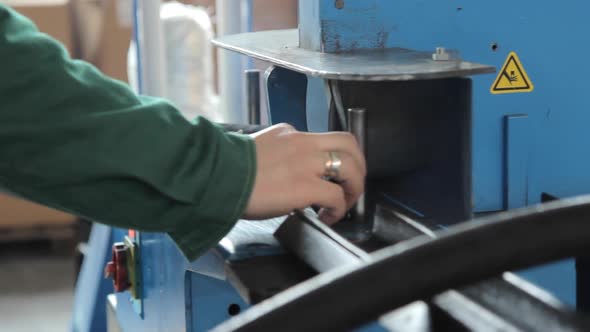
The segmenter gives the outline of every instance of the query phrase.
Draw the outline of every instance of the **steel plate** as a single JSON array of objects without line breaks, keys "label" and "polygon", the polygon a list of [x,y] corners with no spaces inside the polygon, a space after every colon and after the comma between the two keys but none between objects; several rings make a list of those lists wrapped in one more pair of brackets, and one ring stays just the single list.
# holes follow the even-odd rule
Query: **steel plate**
[{"label": "steel plate", "polygon": [[295,28],[290,30],[273,30],[224,36],[212,41],[216,46],[270,62],[276,65],[312,76],[328,79],[369,81],[434,79],[490,73],[495,72],[495,68],[491,66],[458,60],[452,61],[432,61],[432,52],[423,52],[400,48],[377,50],[369,50],[346,53],[324,53],[307,50],[298,47],[298,32]]}]

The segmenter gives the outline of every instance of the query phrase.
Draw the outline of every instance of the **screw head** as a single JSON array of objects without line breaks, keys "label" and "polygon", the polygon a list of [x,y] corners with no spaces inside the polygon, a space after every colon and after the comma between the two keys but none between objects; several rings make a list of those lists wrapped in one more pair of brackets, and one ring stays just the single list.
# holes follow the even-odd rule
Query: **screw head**
[{"label": "screw head", "polygon": [[449,50],[444,47],[437,47],[432,55],[432,59],[435,61],[449,61],[460,60],[460,54],[458,50]]}]

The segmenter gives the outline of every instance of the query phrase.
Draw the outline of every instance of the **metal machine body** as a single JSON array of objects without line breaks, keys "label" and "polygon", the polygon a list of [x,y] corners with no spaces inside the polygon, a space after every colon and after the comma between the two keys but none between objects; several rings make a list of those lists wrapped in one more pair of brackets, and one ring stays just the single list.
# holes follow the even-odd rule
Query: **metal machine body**
[{"label": "metal machine body", "polygon": [[[583,65],[584,45],[570,55],[567,63],[562,66],[552,63],[561,60],[567,42],[561,36],[572,30],[566,24],[556,28],[543,23],[549,17],[566,17],[576,22],[584,20],[577,10],[588,7],[587,3],[579,2],[572,6],[555,8],[549,3],[513,3],[506,1],[484,4],[464,4],[430,1],[415,3],[392,1],[343,1],[339,10],[333,2],[300,1],[300,11],[307,13],[300,22],[300,35],[311,40],[326,52],[346,52],[355,47],[384,47],[401,46],[413,49],[434,51],[437,46],[459,50],[463,58],[494,65],[500,70],[511,52],[517,52],[535,87],[530,93],[492,94],[490,90],[498,74],[473,77],[473,100],[471,156],[471,195],[469,202],[471,214],[486,213],[516,208],[541,202],[543,197],[561,198],[586,193],[590,180],[585,170],[590,162],[587,157],[576,152],[575,148],[589,137],[582,125],[588,101],[584,97],[584,85],[581,81],[589,69]],[[576,274],[574,259],[521,272],[523,276],[556,294],[560,299],[571,305],[576,304]],[[287,99],[275,96],[276,104],[270,98],[272,121],[288,121],[303,129],[313,126],[307,119],[322,116],[310,113],[326,112],[321,97],[311,96],[321,104],[307,102],[307,118],[303,117],[301,109],[290,105],[295,97]],[[269,95],[282,93],[269,84]],[[313,130],[327,130],[327,120],[323,128],[316,126]],[[271,72],[269,78],[272,83],[278,80]]]},{"label": "metal machine body", "polygon": [[[590,7],[590,3],[578,0],[566,5],[547,2],[501,0],[483,3],[444,2],[433,0],[414,1],[368,0],[299,0],[300,30],[283,33],[295,34],[304,50],[326,53],[307,63],[308,67],[288,65],[301,50],[289,49],[271,59],[253,48],[238,47],[227,39],[220,41],[227,48],[273,61],[274,65],[267,71],[265,80],[269,117],[273,123],[289,122],[301,130],[320,131],[343,129],[338,117],[338,105],[367,108],[369,116],[368,159],[375,178],[369,180],[369,200],[389,204],[438,229],[469,219],[473,215],[501,211],[588,192],[590,158],[577,150],[590,136],[584,126],[590,116],[584,111],[590,108],[583,79],[589,75],[590,67],[585,65],[586,44],[570,42],[583,39],[588,23],[584,16]],[[214,249],[195,262],[188,262],[166,235],[142,233],[137,243],[141,257],[142,305],[139,311],[129,292],[118,293],[113,307],[120,330],[203,331],[210,329],[254,304],[315,273],[286,255],[273,234],[282,222],[284,218],[270,222],[267,228],[244,220]],[[424,67],[417,67],[410,78],[404,66],[398,76],[380,77],[390,60],[381,58],[384,67],[364,67],[365,62],[354,57],[355,51],[389,49],[396,47],[423,51],[416,55],[425,61],[439,47],[459,51],[461,57],[495,67],[498,72],[490,73],[489,66],[465,63],[455,75],[447,68],[442,75]],[[517,273],[571,306],[590,298],[581,279],[576,282],[576,273],[585,272],[585,262],[580,259],[578,272],[573,259]],[[511,52],[516,52],[534,88],[531,92],[496,94],[489,92]],[[353,75],[327,75],[323,69],[343,62],[376,79],[362,81]],[[393,314],[363,329],[381,331],[399,316]],[[112,237],[103,241],[123,241],[128,231],[113,230]],[[439,298],[435,311],[456,300],[456,295]],[[432,172],[414,172],[425,162],[437,165]],[[73,328],[77,331],[95,331],[79,321]],[[95,279],[77,287],[83,289],[97,289]],[[387,107],[419,114],[387,113]],[[374,153],[376,145],[389,151],[386,156]],[[108,246],[99,255],[106,262],[111,250]],[[362,256],[384,243],[377,243],[374,248],[364,248],[358,255]],[[541,302],[538,306],[539,318],[548,309]],[[393,127],[399,136],[387,136],[387,129]],[[412,132],[418,126],[421,137],[413,137]],[[424,91],[431,99],[423,100],[419,91]],[[502,293],[522,296],[520,290]],[[394,126],[413,122],[413,127]],[[412,139],[402,144],[395,138]],[[330,57],[336,59],[329,64],[323,61]],[[562,21],[576,22],[575,28]],[[504,284],[497,289],[513,288]],[[83,271],[92,269],[86,263]],[[409,232],[413,237],[421,232]]]},{"label": "metal machine body", "polygon": [[[394,36],[399,43],[409,48],[428,49],[435,45],[459,49],[463,57],[494,65],[500,68],[511,50],[517,52],[535,85],[534,92],[496,95],[490,94],[495,75],[473,77],[473,97],[474,101],[472,163],[473,212],[489,212],[539,203],[544,192],[556,197],[567,197],[587,192],[590,184],[587,169],[590,161],[586,155],[578,153],[576,147],[588,140],[588,132],[583,125],[589,101],[584,96],[587,89],[581,81],[590,71],[584,60],[585,45],[573,45],[561,36],[571,34],[572,30],[568,23],[557,27],[546,24],[550,17],[566,19],[570,22],[583,22],[580,10],[587,9],[589,4],[581,1],[565,6],[554,6],[548,2],[523,2],[499,1],[475,4],[439,2],[417,3],[392,1],[380,3],[390,8],[381,8],[397,26]],[[567,261],[543,268],[522,272],[527,278],[550,290],[567,303],[574,305],[576,284],[574,261]],[[561,63],[567,48],[568,60]]]},{"label": "metal machine body", "polygon": [[[371,1],[353,2],[347,1],[342,9],[330,9],[331,2],[322,2],[327,13],[322,23],[344,26],[339,40],[341,45],[352,45],[358,36],[353,32],[346,33],[345,29],[370,26],[367,30],[381,28],[391,31],[385,41],[393,45],[422,50],[433,50],[438,46],[459,50],[463,58],[497,66],[499,71],[510,52],[517,52],[535,87],[534,92],[496,95],[489,93],[496,75],[473,76],[472,165],[472,212],[477,213],[497,211],[541,202],[544,193],[557,197],[567,197],[587,192],[590,180],[586,170],[590,161],[585,155],[578,153],[576,147],[588,140],[588,132],[583,125],[589,101],[584,97],[586,88],[581,81],[590,69],[584,63],[585,45],[573,45],[561,36],[570,35],[573,31],[567,23],[557,27],[546,24],[550,17],[566,18],[570,22],[585,21],[579,12],[590,5],[581,1],[565,6],[555,6],[548,2],[520,2],[500,1],[474,4],[430,1],[418,2],[388,1]],[[567,303],[574,305],[576,285],[574,262],[570,260],[542,268],[522,272],[527,278],[550,290]],[[561,63],[565,49],[569,49],[567,63]],[[355,15],[359,11],[366,11],[367,15]]]},{"label": "metal machine body", "polygon": [[[380,4],[390,7],[380,9],[391,14],[388,18],[398,26],[394,35],[398,42],[407,47],[419,49],[431,48],[435,45],[459,49],[463,57],[484,63],[493,64],[500,68],[511,50],[517,52],[535,85],[534,92],[496,95],[489,93],[496,75],[473,77],[473,128],[472,163],[473,213],[495,211],[539,203],[544,192],[557,198],[586,193],[590,185],[587,169],[590,161],[586,155],[576,152],[576,147],[588,140],[588,132],[583,125],[589,101],[584,96],[587,89],[581,81],[590,70],[584,63],[584,45],[573,45],[560,36],[572,34],[569,23],[556,27],[545,24],[550,17],[566,19],[570,22],[584,22],[580,13],[590,5],[582,1],[565,6],[554,6],[548,2],[526,2],[496,1],[492,3],[459,4],[431,1],[427,4],[392,1]],[[526,277],[551,291],[568,304],[574,304],[576,279],[573,260],[522,273]],[[568,60],[561,63],[567,48]]]}]

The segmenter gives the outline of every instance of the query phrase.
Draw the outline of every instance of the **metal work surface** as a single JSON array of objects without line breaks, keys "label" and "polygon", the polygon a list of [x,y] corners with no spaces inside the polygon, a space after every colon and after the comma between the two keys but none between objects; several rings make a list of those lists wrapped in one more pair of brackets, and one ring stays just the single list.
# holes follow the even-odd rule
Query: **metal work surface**
[{"label": "metal work surface", "polygon": [[304,263],[291,254],[285,253],[280,255],[255,257],[237,261],[229,262],[226,268],[227,279],[245,301],[249,304],[256,304],[273,296],[315,275],[315,271],[310,268]]},{"label": "metal work surface", "polygon": [[399,48],[369,51],[358,51],[349,53],[329,54],[306,50],[298,47],[298,30],[272,30],[260,32],[240,34],[222,37],[213,41],[215,45],[275,64],[313,77],[321,77],[326,79],[379,81],[386,80],[404,80],[430,79],[473,75],[495,72],[494,67],[463,61],[432,61],[432,52],[422,52]]},{"label": "metal work surface", "polygon": [[[311,330],[334,331],[348,330],[373,320],[389,311],[418,300],[431,297],[448,289],[491,278],[505,270],[520,268],[573,256],[587,251],[590,227],[587,221],[590,214],[590,196],[587,196],[494,215],[458,225],[440,233],[437,238],[419,237],[381,250],[373,254],[369,262],[350,265],[329,271],[278,295],[248,312],[219,326],[215,331],[271,331],[279,328],[284,331],[296,331]],[[590,327],[586,316],[572,314],[566,321],[574,330],[585,331]],[[344,291],[355,301],[340,301],[336,304],[318,307],[313,304],[339,297]],[[284,317],[292,317],[298,315],[299,319],[284,326]],[[536,234],[524,241],[533,225],[537,226]],[[498,245],[498,238],[502,238],[502,245]]]},{"label": "metal work surface", "polygon": [[282,253],[282,249],[276,240],[272,235],[283,222],[286,217],[280,217],[261,221],[256,221],[240,220],[224,238],[220,241],[215,250],[222,255],[224,259],[231,261],[239,260],[256,256],[263,256],[274,255]]},{"label": "metal work surface", "polygon": [[344,265],[368,260],[368,254],[358,248],[334,231],[320,222],[310,223],[302,222],[302,220],[317,220],[317,216],[308,211],[304,213],[300,212],[295,213],[282,224],[274,235],[280,240],[281,244],[293,252],[307,264],[312,267],[317,271],[321,272]]},{"label": "metal work surface", "polygon": [[[546,330],[575,331],[577,326],[570,321],[580,318],[568,307],[563,305],[552,296],[514,275],[508,272],[499,277],[457,290],[449,290],[436,296],[423,305],[408,305],[383,316],[379,319],[380,325],[390,331],[402,331],[412,329],[419,322],[419,326],[429,326],[424,331],[448,330],[453,325],[453,330],[462,331],[503,330],[501,331]],[[276,234],[281,243],[302,260],[319,272],[327,272],[337,267],[336,262],[341,266],[371,260],[366,254],[350,254],[335,260],[331,257],[340,257],[340,252],[348,250],[353,244],[342,239],[331,230],[326,231],[324,226],[313,214],[295,214],[283,223]],[[387,205],[378,204],[375,214],[373,236],[385,240],[390,244],[399,242],[422,235],[434,238],[438,235],[433,231],[434,227],[431,222],[412,218]],[[320,249],[323,255],[315,254]],[[354,252],[363,251],[355,247]],[[409,316],[413,318],[409,321],[405,318]],[[333,238],[340,239],[335,243]]]}]

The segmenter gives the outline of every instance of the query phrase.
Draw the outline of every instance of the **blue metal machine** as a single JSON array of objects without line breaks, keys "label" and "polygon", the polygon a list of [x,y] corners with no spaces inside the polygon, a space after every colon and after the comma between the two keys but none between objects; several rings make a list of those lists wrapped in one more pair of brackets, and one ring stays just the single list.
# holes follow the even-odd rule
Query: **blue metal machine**
[{"label": "blue metal machine", "polygon": [[[318,131],[342,129],[338,103],[353,104],[363,99],[353,97],[378,90],[380,84],[412,94],[415,88],[423,89],[424,98],[429,98],[445,87],[429,81],[458,80],[453,101],[434,96],[443,111],[453,107],[469,109],[470,118],[452,118],[463,124],[455,130],[469,130],[469,143],[460,151],[449,148],[450,154],[459,153],[463,163],[443,166],[469,174],[462,178],[418,177],[411,181],[430,181],[412,187],[411,194],[393,192],[388,197],[397,204],[422,215],[435,214],[440,228],[480,215],[587,193],[590,186],[590,159],[582,150],[590,138],[586,125],[590,120],[590,101],[586,96],[590,87],[583,80],[590,75],[590,69],[585,60],[588,46],[582,42],[590,24],[585,16],[590,8],[588,1],[576,0],[566,3],[498,0],[494,2],[358,0],[299,0],[299,30],[255,33],[221,39],[216,42],[219,46],[272,62],[264,80],[271,123],[289,122],[301,130]],[[106,306],[111,308],[111,322],[124,331],[206,331],[247,309],[260,295],[263,287],[268,297],[282,290],[269,277],[268,262],[285,252],[273,235],[285,218],[262,223],[243,221],[215,248],[196,261],[188,262],[166,235],[129,232],[95,227],[91,244],[92,251],[86,259],[78,285],[73,331],[97,331],[107,329]],[[580,274],[584,267],[581,260],[577,271],[574,259],[516,272],[570,306],[590,297],[582,291]],[[137,270],[139,284],[136,295],[126,291],[107,296],[107,283],[101,278],[102,268],[111,258],[111,242],[122,242],[127,237],[137,248],[137,258],[131,268]],[[444,188],[458,187],[447,195],[463,197],[440,207],[422,206],[414,191],[427,191],[433,186],[438,197],[446,196]],[[406,171],[414,166],[402,162],[408,155],[398,154],[378,166],[375,172],[389,172],[388,167]],[[250,277],[268,284],[251,294],[243,284]],[[432,143],[399,149],[415,158]],[[260,271],[248,270],[253,259],[261,264]],[[370,88],[354,85],[351,81],[373,82]],[[377,323],[364,329],[381,330]],[[438,118],[442,127],[448,118]],[[402,102],[395,107],[413,106]]]}]

